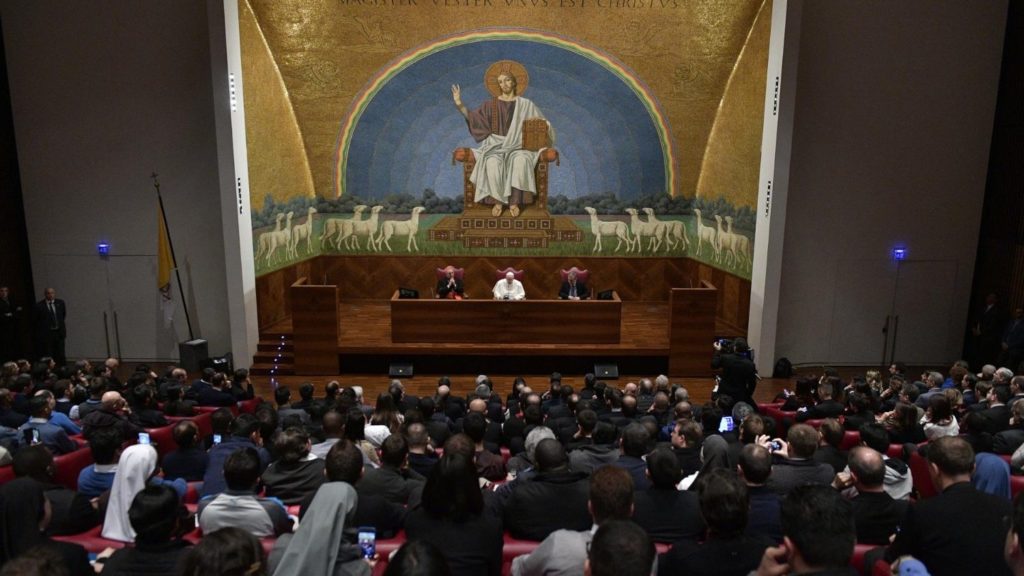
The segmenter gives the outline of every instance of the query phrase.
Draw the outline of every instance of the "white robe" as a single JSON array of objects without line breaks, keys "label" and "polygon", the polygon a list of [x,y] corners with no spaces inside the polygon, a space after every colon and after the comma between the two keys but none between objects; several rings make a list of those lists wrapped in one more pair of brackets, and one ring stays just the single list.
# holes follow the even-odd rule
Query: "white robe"
[{"label": "white robe", "polygon": [[[490,197],[503,204],[507,204],[513,187],[526,192],[536,193],[535,168],[541,151],[522,150],[522,127],[525,120],[535,118],[545,118],[539,108],[528,99],[516,96],[516,103],[508,132],[505,136],[491,134],[481,142],[479,147],[472,150],[476,161],[470,180],[475,185],[475,194],[474,201],[479,202],[485,198]],[[554,144],[554,131],[548,123],[549,140]]]},{"label": "white robe", "polygon": [[520,281],[513,279],[512,283],[510,286],[506,279],[502,279],[497,282],[492,291],[495,299],[522,300],[525,298],[525,291]]}]

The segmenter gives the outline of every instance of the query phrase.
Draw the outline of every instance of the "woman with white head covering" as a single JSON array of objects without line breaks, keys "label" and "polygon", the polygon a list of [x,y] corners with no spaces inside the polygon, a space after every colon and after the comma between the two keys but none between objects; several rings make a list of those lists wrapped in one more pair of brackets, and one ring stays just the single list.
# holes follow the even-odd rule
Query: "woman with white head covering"
[{"label": "woman with white head covering", "polygon": [[151,445],[138,444],[129,447],[122,452],[111,490],[102,531],[103,538],[127,542],[134,542],[136,533],[130,523],[128,514],[134,497],[145,488],[147,482],[156,470],[158,454]]},{"label": "woman with white head covering", "polygon": [[313,575],[336,576],[369,576],[372,571],[370,564],[362,559],[362,552],[358,545],[348,543],[344,534],[346,526],[352,524],[357,504],[357,494],[352,486],[343,482],[327,482],[320,487],[302,520],[298,531],[288,539],[287,534],[280,537],[271,554],[268,562],[274,576],[304,576]]}]

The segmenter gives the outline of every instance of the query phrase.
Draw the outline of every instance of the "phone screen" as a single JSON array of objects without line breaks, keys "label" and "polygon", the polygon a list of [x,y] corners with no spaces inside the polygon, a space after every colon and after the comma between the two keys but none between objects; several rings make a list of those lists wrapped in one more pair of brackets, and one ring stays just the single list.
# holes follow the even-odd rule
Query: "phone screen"
[{"label": "phone screen", "polygon": [[147,432],[140,432],[138,435],[138,443],[147,445],[151,443],[150,436]]},{"label": "phone screen", "polygon": [[374,527],[360,527],[358,530],[358,543],[364,558],[371,558],[375,556],[375,546],[376,532]]},{"label": "phone screen", "polygon": [[734,422],[732,416],[725,416],[721,419],[718,431],[721,432],[730,432],[734,430]]},{"label": "phone screen", "polygon": [[28,428],[23,431],[24,444],[29,445],[34,445],[40,443],[40,438],[38,429],[32,428]]},{"label": "phone screen", "polygon": [[214,434],[213,436],[213,440],[214,444],[218,444],[222,442],[222,436],[219,434]]}]

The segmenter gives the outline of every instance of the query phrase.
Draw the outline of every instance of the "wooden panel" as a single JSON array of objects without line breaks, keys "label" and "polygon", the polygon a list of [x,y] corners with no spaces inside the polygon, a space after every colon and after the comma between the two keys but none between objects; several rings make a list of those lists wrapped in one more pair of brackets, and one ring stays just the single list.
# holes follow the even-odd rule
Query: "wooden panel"
[{"label": "wooden panel", "polygon": [[599,258],[486,256],[460,257],[434,256],[319,256],[257,278],[257,295],[261,330],[288,317],[290,302],[288,288],[297,278],[305,276],[316,282],[336,285],[342,299],[369,299],[386,301],[399,286],[418,290],[423,298],[432,298],[435,281],[435,269],[451,264],[466,269],[465,288],[470,299],[488,299],[495,281],[495,270],[509,266],[525,270],[524,287],[530,300],[556,297],[560,285],[558,270],[574,266],[591,271],[590,289],[595,292],[614,288],[624,302],[641,301],[668,302],[671,288],[694,287],[705,281],[721,288],[713,308],[719,323],[726,326],[732,335],[745,333],[749,314],[749,281],[685,257],[648,258],[604,257]]},{"label": "wooden panel", "polygon": [[296,374],[333,374],[338,372],[338,294],[336,286],[308,285],[303,283],[304,279],[290,287],[292,308],[294,365]]},{"label": "wooden panel", "polygon": [[396,296],[391,299],[391,330],[394,343],[493,343],[512,344],[559,343],[569,344],[584,343],[620,343],[622,302],[617,299],[606,301],[593,300],[587,301],[535,300],[511,301],[477,300],[401,300]]},{"label": "wooden panel", "polygon": [[706,283],[702,288],[678,288],[671,291],[669,311],[669,375],[675,377],[691,377],[708,376],[711,370],[712,344],[715,334],[715,319],[714,308],[718,290]]}]

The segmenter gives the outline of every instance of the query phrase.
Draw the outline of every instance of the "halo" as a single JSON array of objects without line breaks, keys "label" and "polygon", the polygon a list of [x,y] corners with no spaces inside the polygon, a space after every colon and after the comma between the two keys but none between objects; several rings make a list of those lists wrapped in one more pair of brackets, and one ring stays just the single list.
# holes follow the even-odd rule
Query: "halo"
[{"label": "halo", "polygon": [[492,96],[498,97],[501,93],[496,81],[497,75],[505,73],[511,73],[516,79],[516,95],[522,95],[526,90],[529,84],[529,75],[525,67],[521,64],[512,60],[499,60],[488,67],[485,73],[484,80],[485,86]]}]

